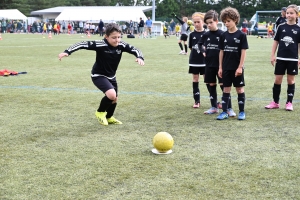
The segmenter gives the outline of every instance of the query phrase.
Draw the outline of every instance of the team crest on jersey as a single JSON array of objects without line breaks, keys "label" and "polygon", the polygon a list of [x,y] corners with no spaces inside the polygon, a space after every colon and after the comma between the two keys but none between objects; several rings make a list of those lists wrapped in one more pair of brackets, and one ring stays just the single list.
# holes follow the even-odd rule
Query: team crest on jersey
[{"label": "team crest on jersey", "polygon": [[235,43],[240,43],[240,40],[235,38],[234,37]]},{"label": "team crest on jersey", "polygon": [[217,37],[216,38],[219,42],[219,37]]},{"label": "team crest on jersey", "polygon": [[293,28],[292,30],[293,34],[297,34],[297,30],[296,32]]},{"label": "team crest on jersey", "polygon": [[289,44],[294,43],[293,39],[291,37],[287,36],[286,36],[280,40],[284,42],[286,46],[289,46]]},{"label": "team crest on jersey", "polygon": [[118,54],[121,54],[121,50],[116,50],[117,55]]}]

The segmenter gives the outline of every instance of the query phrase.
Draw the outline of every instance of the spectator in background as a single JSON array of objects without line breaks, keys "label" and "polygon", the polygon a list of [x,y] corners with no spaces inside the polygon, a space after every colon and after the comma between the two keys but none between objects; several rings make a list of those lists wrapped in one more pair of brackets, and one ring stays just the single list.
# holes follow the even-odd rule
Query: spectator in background
[{"label": "spectator in background", "polygon": [[139,37],[142,37],[143,39],[144,26],[145,24],[143,19],[142,18],[141,16],[140,18],[140,22],[138,23],[138,27]]},{"label": "spectator in background", "polygon": [[251,21],[248,21],[248,35],[251,35],[251,29],[252,25]]},{"label": "spectator in background", "polygon": [[175,28],[176,24],[173,19],[171,19],[170,24],[171,33],[173,36]]},{"label": "spectator in background", "polygon": [[248,32],[248,23],[247,19],[244,19],[243,23],[242,24],[242,32],[246,34],[247,36]]},{"label": "spectator in background", "polygon": [[152,33],[151,27],[152,29],[152,24],[153,24],[151,19],[149,16],[145,23],[146,25],[147,30],[147,34],[151,37],[151,31]]},{"label": "spectator in background", "polygon": [[62,31],[64,34],[66,30],[66,26],[67,26],[65,21],[63,19],[62,26]]},{"label": "spectator in background", "polygon": [[80,31],[79,31],[81,35],[83,32],[83,22],[81,21],[79,23],[79,27]]},{"label": "spectator in background", "polygon": [[134,29],[134,24],[132,20],[130,20],[129,25],[129,34],[134,34],[134,31],[133,33]]},{"label": "spectator in background", "polygon": [[258,23],[256,22],[254,26],[254,31],[255,35],[258,35]]},{"label": "spectator in background", "polygon": [[6,30],[7,24],[6,20],[3,20],[2,23],[2,32],[5,33],[6,33]]},{"label": "spectator in background", "polygon": [[99,35],[102,36],[103,36],[103,32],[104,24],[101,18],[98,26]]}]

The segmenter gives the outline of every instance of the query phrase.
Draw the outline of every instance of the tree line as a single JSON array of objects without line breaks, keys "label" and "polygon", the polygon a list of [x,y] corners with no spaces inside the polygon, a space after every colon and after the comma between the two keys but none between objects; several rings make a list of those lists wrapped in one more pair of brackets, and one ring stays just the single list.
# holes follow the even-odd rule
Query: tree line
[{"label": "tree line", "polygon": [[[250,17],[258,10],[278,10],[291,4],[299,4],[299,0],[200,0],[156,0],[156,18],[170,18],[172,13],[175,12],[179,16],[190,16],[196,11],[200,12],[204,12],[208,10],[213,9],[219,13],[224,8],[230,6],[236,8],[240,12],[241,16],[245,16]],[[59,6],[117,6],[115,5],[124,6],[152,6],[152,0],[53,0],[49,1],[45,0],[0,0],[0,9],[17,9],[27,16],[30,16],[30,12]],[[151,10],[145,14],[151,17],[152,15]]]}]

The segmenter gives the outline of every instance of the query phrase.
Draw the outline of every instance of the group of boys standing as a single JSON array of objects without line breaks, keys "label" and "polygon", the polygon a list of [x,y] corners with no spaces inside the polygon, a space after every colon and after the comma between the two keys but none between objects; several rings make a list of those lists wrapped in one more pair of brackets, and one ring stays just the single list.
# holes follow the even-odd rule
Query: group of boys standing
[{"label": "group of boys standing", "polygon": [[[237,28],[240,18],[239,12],[235,8],[227,7],[221,11],[220,18],[227,28],[227,31],[223,32],[217,28],[218,18],[218,13],[212,9],[205,14],[196,12],[192,17],[196,30],[188,35],[187,30],[187,18],[183,16],[182,20],[175,16],[181,24],[181,36],[178,43],[181,50],[179,54],[187,55],[187,41],[188,39],[190,52],[189,63],[189,73],[193,75],[193,95],[195,102],[193,108],[200,108],[199,75],[203,75],[205,83],[209,92],[211,104],[211,108],[203,113],[206,114],[214,114],[219,113],[219,108],[223,111],[217,116],[216,120],[223,120],[236,115],[232,108],[230,94],[232,85],[236,88],[239,109],[238,120],[246,120],[246,115],[244,110],[245,106],[245,95],[244,88],[245,84],[244,75],[244,64],[248,47],[247,36],[242,31]],[[275,80],[273,88],[273,101],[264,108],[271,109],[279,108],[279,99],[281,88],[282,79],[287,70],[287,80],[288,84],[287,95],[287,100],[285,108],[288,112],[293,110],[292,102],[294,94],[295,86],[294,76],[298,74],[298,66],[300,62],[298,59],[298,45],[300,42],[300,28],[297,24],[297,19],[299,11],[297,5],[291,5],[284,10],[289,10],[287,21],[280,24],[274,38],[274,42],[271,55],[271,63],[275,68]],[[217,78],[223,94],[221,104],[217,103],[217,92],[216,90]],[[203,28],[204,22],[209,30],[206,32]],[[277,57],[274,55],[278,46]],[[184,51],[182,41],[184,44]]]}]

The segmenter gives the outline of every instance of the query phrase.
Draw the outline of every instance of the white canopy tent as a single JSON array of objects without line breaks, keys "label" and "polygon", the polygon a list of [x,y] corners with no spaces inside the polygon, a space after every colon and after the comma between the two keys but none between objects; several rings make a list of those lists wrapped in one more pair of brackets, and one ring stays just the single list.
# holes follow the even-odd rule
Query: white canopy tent
[{"label": "white canopy tent", "polygon": [[92,8],[82,7],[84,8],[72,9],[65,9],[59,14],[55,20],[56,21],[63,21],[61,20],[70,21],[87,21],[91,23],[98,23],[101,18],[104,23],[119,21],[130,21],[130,20],[138,22],[141,18],[145,20],[146,20],[146,17],[143,11],[143,10],[138,7],[102,7]]},{"label": "white canopy tent", "polygon": [[8,9],[6,10],[0,10],[0,19],[4,18],[5,19],[20,20],[25,20],[28,18],[18,10],[16,9]]}]

